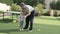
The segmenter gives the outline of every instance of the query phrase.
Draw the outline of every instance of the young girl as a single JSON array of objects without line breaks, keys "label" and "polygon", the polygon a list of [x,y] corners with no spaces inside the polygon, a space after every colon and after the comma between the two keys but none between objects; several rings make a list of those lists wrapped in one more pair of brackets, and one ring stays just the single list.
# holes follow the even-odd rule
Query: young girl
[{"label": "young girl", "polygon": [[23,29],[23,25],[25,17],[22,11],[20,14],[20,31],[24,30]]}]

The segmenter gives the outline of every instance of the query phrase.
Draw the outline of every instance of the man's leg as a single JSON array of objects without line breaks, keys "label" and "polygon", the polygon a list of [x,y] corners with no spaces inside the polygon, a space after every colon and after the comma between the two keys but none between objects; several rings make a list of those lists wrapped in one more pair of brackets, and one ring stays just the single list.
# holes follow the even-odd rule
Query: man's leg
[{"label": "man's leg", "polygon": [[32,30],[33,28],[33,23],[35,12],[34,10],[31,14],[29,21],[30,21],[30,26],[29,30]]},{"label": "man's leg", "polygon": [[29,25],[29,17],[26,17],[26,24],[24,28],[25,29],[27,29]]},{"label": "man's leg", "polygon": [[29,30],[32,30],[33,28],[33,20],[30,20],[30,26]]}]

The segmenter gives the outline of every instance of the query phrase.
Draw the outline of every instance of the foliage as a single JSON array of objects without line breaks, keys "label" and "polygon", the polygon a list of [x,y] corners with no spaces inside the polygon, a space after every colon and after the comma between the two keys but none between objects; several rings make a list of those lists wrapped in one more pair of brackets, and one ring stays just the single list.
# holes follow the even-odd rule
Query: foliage
[{"label": "foliage", "polygon": [[11,10],[14,11],[19,11],[20,10],[20,6],[19,6],[16,4],[12,4],[11,6]]},{"label": "foliage", "polygon": [[0,10],[1,13],[3,11],[1,10]]},{"label": "foliage", "polygon": [[46,16],[50,16],[50,10],[49,10],[43,13],[45,14],[42,15]]},{"label": "foliage", "polygon": [[50,8],[54,10],[60,10],[60,0],[56,1],[58,2],[52,1],[50,4]]},{"label": "foliage", "polygon": [[50,4],[50,8],[54,10],[56,9],[56,2],[52,1]]},{"label": "foliage", "polygon": [[11,0],[0,0],[0,3],[5,3],[9,5],[10,5],[14,2]]},{"label": "foliage", "polygon": [[16,2],[18,5],[22,2],[24,2],[29,5],[34,6],[35,6],[39,3],[44,4],[44,1],[46,0],[13,0],[15,4]]},{"label": "foliage", "polygon": [[43,5],[41,4],[37,4],[36,8],[35,6],[36,13],[37,11],[38,15],[42,15],[43,9]]}]

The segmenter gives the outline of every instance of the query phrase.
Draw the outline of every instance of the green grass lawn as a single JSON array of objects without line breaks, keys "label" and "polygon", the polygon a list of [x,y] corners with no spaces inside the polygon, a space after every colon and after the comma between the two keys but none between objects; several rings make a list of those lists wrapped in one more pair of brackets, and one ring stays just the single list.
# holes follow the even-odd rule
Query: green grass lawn
[{"label": "green grass lawn", "polygon": [[[35,17],[34,22],[34,27],[33,32],[28,32],[27,30],[25,31],[19,31],[19,23],[15,23],[11,22],[12,23],[6,23],[0,22],[0,34],[60,34],[60,18],[58,17],[52,17],[43,16],[39,17]],[[39,30],[41,31],[38,31]]]}]

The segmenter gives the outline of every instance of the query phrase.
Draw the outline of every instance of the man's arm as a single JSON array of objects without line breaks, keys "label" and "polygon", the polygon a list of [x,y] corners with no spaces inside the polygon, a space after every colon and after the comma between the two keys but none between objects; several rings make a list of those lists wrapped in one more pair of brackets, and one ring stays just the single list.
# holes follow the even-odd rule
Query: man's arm
[{"label": "man's arm", "polygon": [[29,10],[29,8],[26,8],[28,12],[25,16],[26,17],[30,15],[31,13]]},{"label": "man's arm", "polygon": [[25,15],[25,17],[29,16],[31,13],[29,13]]}]

